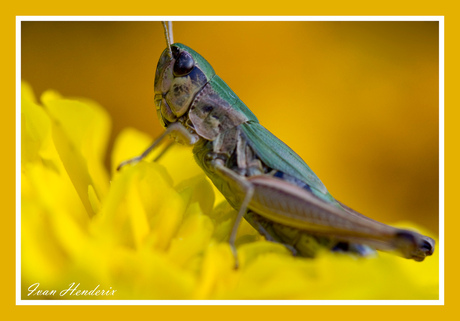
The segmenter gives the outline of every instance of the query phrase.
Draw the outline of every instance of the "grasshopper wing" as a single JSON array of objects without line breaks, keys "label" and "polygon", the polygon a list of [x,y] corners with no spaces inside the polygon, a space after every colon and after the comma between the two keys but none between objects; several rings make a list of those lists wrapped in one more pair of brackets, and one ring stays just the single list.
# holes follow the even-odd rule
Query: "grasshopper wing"
[{"label": "grasshopper wing", "polygon": [[[289,147],[274,135],[257,122],[248,122],[241,125],[240,127],[247,139],[247,142],[265,164],[274,169],[299,179],[309,186],[315,195],[322,198],[327,195],[326,199],[335,204],[335,201],[329,193],[324,185],[316,175],[302,159]],[[316,195],[317,194],[324,194],[322,195]]]}]

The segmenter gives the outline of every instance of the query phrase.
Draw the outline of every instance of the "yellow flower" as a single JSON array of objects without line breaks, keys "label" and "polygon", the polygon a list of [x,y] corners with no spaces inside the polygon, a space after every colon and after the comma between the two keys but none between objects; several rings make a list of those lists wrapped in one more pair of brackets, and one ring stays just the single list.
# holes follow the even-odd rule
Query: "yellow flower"
[{"label": "yellow flower", "polygon": [[[119,135],[112,153],[112,167],[110,175],[103,164],[110,127],[109,115],[99,106],[87,100],[67,99],[52,91],[44,93],[38,103],[27,83],[22,86],[22,160],[21,246],[23,299],[438,299],[438,253],[421,263],[384,254],[364,260],[335,253],[323,253],[315,260],[292,257],[282,245],[266,241],[244,221],[238,231],[237,244],[240,267],[235,271],[233,257],[227,239],[236,213],[210,183],[193,160],[190,149],[176,145],[157,162],[143,161],[116,172],[114,168],[122,161],[139,154],[151,141],[151,137],[132,129],[127,129]],[[104,290],[105,295],[76,295],[77,290],[62,291],[78,285],[78,290]]]}]

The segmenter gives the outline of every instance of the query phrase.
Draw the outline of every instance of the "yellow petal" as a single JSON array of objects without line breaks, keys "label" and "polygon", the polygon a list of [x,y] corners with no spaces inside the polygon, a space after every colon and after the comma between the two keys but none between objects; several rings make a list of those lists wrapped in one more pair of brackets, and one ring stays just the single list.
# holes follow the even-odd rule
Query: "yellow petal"
[{"label": "yellow petal", "polygon": [[[176,263],[181,266],[187,267],[191,263],[190,260],[196,258],[196,256],[201,256],[208,246],[210,242],[213,231],[213,225],[208,216],[203,215],[198,204],[194,202],[188,209],[185,220],[182,223],[177,233],[172,242],[168,252],[168,255],[171,261]],[[199,263],[196,260],[195,263]]]},{"label": "yellow petal", "polygon": [[230,289],[232,289],[237,284],[239,271],[235,269],[235,260],[229,245],[220,243],[209,248],[205,255],[197,288],[195,290],[194,299],[211,299],[218,298]]},{"label": "yellow petal", "polygon": [[114,177],[110,191],[102,206],[100,214],[95,219],[98,230],[97,234],[104,236],[108,242],[137,248],[140,244],[160,250],[166,249],[177,230],[185,208],[183,200],[171,186],[171,180],[160,166],[154,163],[140,163],[135,166],[128,166]]},{"label": "yellow petal", "polygon": [[46,159],[52,159],[56,158],[57,154],[53,153],[54,146],[52,146],[51,131],[51,123],[50,119],[44,110],[34,102],[34,98],[30,97],[31,93],[27,93],[26,84],[23,82],[23,95],[21,103],[21,150],[22,156],[21,161],[23,164],[30,161],[38,161],[42,157]]},{"label": "yellow petal", "polygon": [[53,140],[60,157],[86,208],[91,214],[92,210],[87,194],[88,186],[92,185],[97,195],[98,199],[103,199],[108,189],[108,175],[104,167],[103,163],[110,126],[110,120],[106,112],[96,104],[74,100],[65,99],[55,92],[49,91],[43,94],[41,99],[44,104],[46,109],[52,120],[52,130]]},{"label": "yellow petal", "polygon": [[185,179],[175,187],[185,201],[189,204],[198,203],[201,209],[202,213],[210,214],[213,208],[214,204],[214,192],[212,186],[206,178],[203,173],[189,179]]}]

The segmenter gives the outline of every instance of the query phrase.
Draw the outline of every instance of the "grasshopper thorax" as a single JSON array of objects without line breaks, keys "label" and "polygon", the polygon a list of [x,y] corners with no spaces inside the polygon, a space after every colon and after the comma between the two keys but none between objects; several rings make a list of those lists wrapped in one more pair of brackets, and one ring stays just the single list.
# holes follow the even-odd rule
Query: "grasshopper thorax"
[{"label": "grasshopper thorax", "polygon": [[182,44],[177,43],[170,46],[172,47],[164,50],[157,65],[154,88],[155,92],[155,103],[159,119],[163,127],[167,127],[170,123],[179,122],[185,123],[187,119],[186,115],[195,97],[203,88],[215,75],[214,70],[206,60],[192,49]]}]

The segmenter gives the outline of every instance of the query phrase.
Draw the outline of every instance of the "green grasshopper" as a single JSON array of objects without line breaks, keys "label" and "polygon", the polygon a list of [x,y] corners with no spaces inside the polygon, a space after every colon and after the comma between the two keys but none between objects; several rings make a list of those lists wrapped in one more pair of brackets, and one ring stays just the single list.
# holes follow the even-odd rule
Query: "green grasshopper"
[{"label": "green grasshopper", "polygon": [[157,66],[154,86],[156,107],[159,120],[166,130],[142,155],[122,163],[119,167],[142,159],[169,135],[179,142],[194,146],[193,151],[195,160],[214,184],[238,213],[229,240],[237,263],[237,253],[235,247],[236,232],[243,216],[267,240],[283,244],[295,255],[313,258],[321,247],[333,251],[341,251],[364,256],[377,250],[394,252],[405,258],[421,261],[434,252],[435,240],[412,231],[392,227],[376,221],[356,212],[334,198],[315,174],[295,152],[261,125],[256,117],[219,76],[202,56],[189,47],[173,41],[171,21],[168,26],[163,22],[167,47],[162,53]]}]

